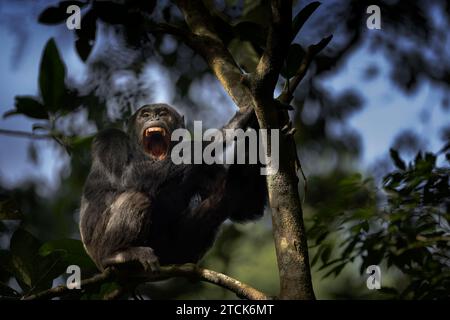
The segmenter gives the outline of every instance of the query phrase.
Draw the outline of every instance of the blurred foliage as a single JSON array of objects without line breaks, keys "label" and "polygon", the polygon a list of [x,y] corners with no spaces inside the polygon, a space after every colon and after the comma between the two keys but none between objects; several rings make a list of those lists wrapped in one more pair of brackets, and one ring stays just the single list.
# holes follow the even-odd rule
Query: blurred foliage
[{"label": "blurred foliage", "polygon": [[[337,94],[324,86],[322,81],[340,72],[352,53],[365,46],[384,55],[390,64],[390,81],[406,94],[414,93],[424,82],[443,90],[442,108],[448,110],[450,79],[450,62],[446,46],[442,42],[450,25],[450,6],[448,1],[387,1],[345,0],[322,3],[294,0],[293,39],[282,74],[285,79],[293,75],[307,46],[331,34],[334,40],[314,62],[295,95],[293,120],[300,133],[296,137],[303,165],[308,174],[308,191],[304,201],[315,290],[320,298],[448,298],[449,276],[449,229],[448,146],[437,154],[420,152],[408,165],[401,157],[425,148],[424,138],[412,130],[397,136],[390,154],[396,169],[390,165],[372,174],[359,172],[357,162],[362,148],[358,133],[346,126],[348,118],[364,108],[364,100],[359,92],[352,90]],[[163,85],[173,103],[191,119],[214,118],[228,102],[225,94],[212,79],[206,64],[187,46],[172,36],[150,33],[155,23],[164,22],[186,27],[181,15],[170,1],[93,1],[61,1],[42,10],[36,19],[41,23],[63,30],[65,35],[71,34],[76,52],[86,67],[83,82],[74,81],[61,56],[55,40],[50,39],[43,49],[38,76],[39,90],[37,96],[16,96],[14,109],[6,112],[5,117],[22,115],[34,120],[33,132],[50,136],[64,165],[55,175],[61,180],[58,189],[48,192],[42,182],[32,177],[17,187],[0,187],[0,298],[13,299],[36,292],[65,281],[67,265],[74,264],[81,266],[83,279],[96,272],[79,239],[77,224],[81,190],[89,169],[90,142],[95,132],[109,126],[122,126],[126,118],[141,104],[154,101],[155,90],[161,90],[162,73],[170,80]],[[215,245],[201,263],[205,266],[229,274],[274,296],[278,290],[278,278],[269,215],[264,220],[246,226],[226,224]],[[269,18],[269,0],[216,1],[208,0],[206,4],[214,19],[215,28],[243,71],[252,72],[264,48]],[[231,293],[215,286],[180,279],[143,285],[137,289],[143,294],[154,299],[169,298],[235,298]],[[376,263],[383,267],[383,289],[372,293],[365,286],[365,267]],[[368,33],[365,24],[367,5],[381,6],[383,32]],[[66,30],[67,7],[74,3],[82,8],[81,29]],[[78,293],[70,298],[98,299],[115,289],[118,284],[108,283],[87,292]],[[379,76],[376,64],[367,66],[365,82]],[[157,80],[147,78],[149,66],[157,66]],[[32,147],[30,161],[39,156],[40,148]],[[448,128],[443,128],[443,141],[449,141]]]},{"label": "blurred foliage", "polygon": [[[448,290],[450,283],[450,190],[449,185],[450,169],[448,165],[437,167],[435,154],[419,152],[413,162],[407,165],[395,150],[390,149],[391,157],[397,169],[383,178],[383,193],[375,193],[371,179],[363,179],[359,174],[340,180],[339,184],[338,195],[331,194],[325,191],[326,198],[312,199],[314,209],[320,211],[312,219],[308,235],[313,242],[316,249],[311,264],[319,266],[319,270],[327,270],[323,277],[338,276],[347,265],[360,260],[360,273],[364,274],[368,266],[386,264],[387,268],[399,269],[406,277],[402,278],[401,288],[384,287],[379,291],[398,298],[429,299],[448,299],[450,295]],[[445,154],[446,160],[450,163],[449,145],[439,153]],[[327,241],[334,233],[338,233],[342,239]],[[322,201],[327,205],[321,205],[313,200]]]}]

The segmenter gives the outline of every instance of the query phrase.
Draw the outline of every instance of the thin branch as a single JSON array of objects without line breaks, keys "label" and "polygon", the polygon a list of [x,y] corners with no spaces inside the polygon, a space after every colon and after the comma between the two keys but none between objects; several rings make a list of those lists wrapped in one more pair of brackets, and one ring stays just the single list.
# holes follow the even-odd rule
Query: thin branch
[{"label": "thin branch", "polygon": [[[159,273],[146,273],[131,275],[127,277],[139,278],[143,282],[151,282],[165,280],[175,277],[184,277],[207,282],[223,287],[235,293],[238,297],[251,300],[268,300],[272,298],[254,288],[233,278],[221,273],[207,269],[201,268],[194,264],[186,264],[182,265],[178,265],[162,266]],[[81,281],[81,286],[82,290],[105,282],[113,279],[118,276],[116,270],[108,267],[103,273],[95,275],[92,277]],[[26,300],[49,299],[66,295],[72,293],[75,289],[71,290],[64,286],[59,286],[41,292],[36,294],[21,298]],[[105,298],[112,299],[119,297],[124,291],[114,291]]]},{"label": "thin branch", "polygon": [[183,265],[178,265],[163,267],[162,273],[163,271],[164,276],[175,277],[186,277],[211,283],[227,289],[235,293],[238,297],[251,300],[270,300],[271,298],[262,292],[244,283],[229,276],[212,270],[201,268],[194,264],[185,264]]},{"label": "thin branch", "polygon": [[266,48],[258,63],[254,77],[254,87],[256,98],[263,97],[267,98],[272,97],[279,75],[281,69],[286,57],[291,40],[292,28],[292,0],[271,0],[271,11],[272,17],[268,35],[266,42]]},{"label": "thin branch", "polygon": [[51,139],[54,138],[50,135],[39,134],[35,134],[30,132],[20,131],[4,129],[0,129],[0,134],[12,136],[25,138],[40,139]]},{"label": "thin branch", "polygon": [[[57,297],[63,296],[78,290],[74,289],[70,289],[66,286],[61,285],[32,295],[22,297],[22,300],[30,300],[51,299]],[[82,289],[85,289],[107,281],[113,278],[115,273],[115,270],[111,268],[107,268],[103,273],[97,274],[88,279],[82,280],[80,285]]]},{"label": "thin branch", "polygon": [[308,70],[311,63],[318,53],[322,51],[328,44],[332,40],[332,35],[331,35],[319,41],[319,43],[309,46],[304,57],[303,56],[302,62],[294,77],[286,81],[283,89],[281,95],[276,99],[283,103],[289,104],[293,98],[293,95],[297,87],[302,80],[305,76]]}]

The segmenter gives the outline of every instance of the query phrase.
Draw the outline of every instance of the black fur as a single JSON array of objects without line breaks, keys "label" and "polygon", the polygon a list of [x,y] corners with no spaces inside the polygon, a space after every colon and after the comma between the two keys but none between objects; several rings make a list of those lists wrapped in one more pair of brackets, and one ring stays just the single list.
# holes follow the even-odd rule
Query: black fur
[{"label": "black fur", "polygon": [[93,143],[92,150],[92,166],[84,188],[81,206],[80,227],[83,242],[89,254],[101,270],[110,264],[126,262],[134,260],[151,269],[157,269],[158,263],[165,264],[197,262],[211,245],[220,226],[228,218],[237,221],[254,219],[262,215],[266,198],[265,178],[259,174],[259,165],[233,165],[227,169],[221,165],[176,165],[171,162],[170,155],[163,160],[154,160],[143,151],[141,133],[145,124],[140,116],[143,111],[152,111],[163,108],[172,118],[157,118],[166,124],[170,132],[177,128],[184,127],[184,120],[175,110],[166,105],[148,105],[141,108],[131,117],[127,133],[117,129],[109,129],[98,134]]}]

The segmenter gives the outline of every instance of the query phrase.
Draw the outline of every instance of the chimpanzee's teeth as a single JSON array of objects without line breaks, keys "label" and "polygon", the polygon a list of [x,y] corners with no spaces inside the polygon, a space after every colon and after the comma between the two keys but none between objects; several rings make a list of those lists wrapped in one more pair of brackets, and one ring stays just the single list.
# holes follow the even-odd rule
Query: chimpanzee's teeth
[{"label": "chimpanzee's teeth", "polygon": [[161,136],[166,136],[166,130],[164,128],[160,127],[150,127],[152,128],[147,128],[145,131],[144,135],[147,137],[148,136],[153,132],[158,132],[163,135]]}]

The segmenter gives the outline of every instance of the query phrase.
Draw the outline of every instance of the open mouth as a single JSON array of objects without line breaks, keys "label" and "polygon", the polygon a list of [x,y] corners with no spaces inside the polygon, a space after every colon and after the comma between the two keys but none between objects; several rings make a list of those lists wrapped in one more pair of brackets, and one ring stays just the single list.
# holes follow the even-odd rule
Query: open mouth
[{"label": "open mouth", "polygon": [[167,131],[162,127],[150,127],[145,129],[143,135],[143,141],[145,152],[157,160],[161,160],[165,159],[168,153],[169,145],[169,139]]}]

